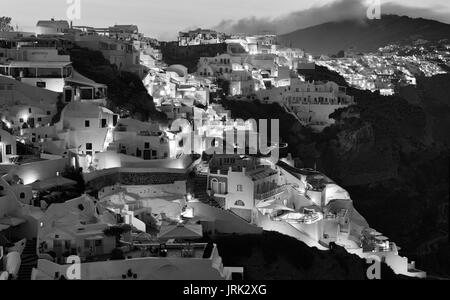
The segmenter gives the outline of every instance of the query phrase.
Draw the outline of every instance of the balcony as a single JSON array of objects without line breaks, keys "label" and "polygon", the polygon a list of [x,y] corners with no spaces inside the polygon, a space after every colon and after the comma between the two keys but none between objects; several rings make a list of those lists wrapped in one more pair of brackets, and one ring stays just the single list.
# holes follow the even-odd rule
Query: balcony
[{"label": "balcony", "polygon": [[288,190],[286,185],[283,186],[280,186],[274,189],[264,193],[256,194],[255,195],[255,200],[265,200],[274,196],[282,193]]}]

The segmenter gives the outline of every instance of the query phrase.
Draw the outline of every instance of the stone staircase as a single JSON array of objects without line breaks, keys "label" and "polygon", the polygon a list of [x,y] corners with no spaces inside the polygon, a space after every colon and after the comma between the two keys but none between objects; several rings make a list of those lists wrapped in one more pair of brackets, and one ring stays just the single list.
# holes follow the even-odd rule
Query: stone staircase
[{"label": "stone staircase", "polygon": [[35,238],[34,239],[28,240],[27,239],[26,245],[23,252],[21,256],[21,264],[18,275],[18,280],[31,280],[32,269],[37,267],[37,263],[38,257],[36,253],[36,244],[37,242]]},{"label": "stone staircase", "polygon": [[207,204],[214,207],[221,208],[221,206],[211,197],[207,194],[207,175],[199,174],[198,173],[194,179],[194,197],[204,204]]}]

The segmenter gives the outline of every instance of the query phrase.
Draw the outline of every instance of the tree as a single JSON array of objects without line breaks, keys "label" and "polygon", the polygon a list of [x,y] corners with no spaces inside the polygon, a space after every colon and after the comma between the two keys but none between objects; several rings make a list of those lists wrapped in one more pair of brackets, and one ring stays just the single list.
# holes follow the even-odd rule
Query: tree
[{"label": "tree", "polygon": [[0,32],[10,32],[15,30],[11,24],[12,17],[7,17],[4,16],[0,17]]}]

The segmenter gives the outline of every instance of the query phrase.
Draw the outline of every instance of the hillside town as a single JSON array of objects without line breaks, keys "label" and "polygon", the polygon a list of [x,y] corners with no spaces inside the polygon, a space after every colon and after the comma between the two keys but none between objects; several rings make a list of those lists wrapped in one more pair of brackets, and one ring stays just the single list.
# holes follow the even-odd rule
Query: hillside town
[{"label": "hillside town", "polygon": [[[444,72],[450,61],[450,48],[425,49],[419,45],[409,48],[389,46],[376,53],[345,52],[344,57],[313,57],[301,49],[278,46],[275,34],[247,35],[229,35],[211,30],[199,29],[179,33],[178,41],[171,44],[144,36],[136,25],[116,25],[102,28],[74,25],[67,20],[37,20],[34,32],[0,32],[0,205],[0,278],[13,280],[106,279],[122,280],[145,279],[226,280],[247,278],[242,265],[224,265],[218,246],[207,238],[218,234],[260,234],[264,231],[275,231],[294,238],[313,248],[330,252],[336,245],[363,259],[376,257],[398,274],[413,278],[426,278],[427,274],[401,253],[399,246],[387,236],[373,228],[355,208],[352,195],[330,178],[313,168],[297,168],[291,154],[282,155],[288,146],[278,139],[275,120],[270,121],[272,133],[267,137],[268,124],[258,120],[233,120],[232,113],[222,105],[222,100],[249,101],[278,105],[302,125],[318,133],[336,122],[330,115],[336,110],[354,105],[355,101],[344,86],[332,81],[309,81],[296,70],[324,66],[342,75],[351,86],[392,96],[401,85],[415,85],[417,76],[430,76]],[[110,98],[114,87],[105,81],[95,80],[81,70],[73,54],[77,51],[97,52],[117,71],[138,77],[158,113],[165,116],[163,120],[135,117],[128,106],[120,106]],[[199,54],[194,69],[181,63],[169,64],[164,56],[166,49],[173,58]],[[206,47],[217,54],[202,57]]]},{"label": "hillside town", "polygon": [[[344,52],[342,57],[330,57],[322,56],[315,62],[319,65],[324,66],[338,73],[343,76],[349,85],[361,89],[373,91],[378,91],[383,95],[392,95],[398,92],[399,87],[410,85],[416,85],[418,76],[430,77],[440,74],[446,74],[450,66],[450,46],[447,40],[429,45],[424,45],[420,43],[412,46],[390,45],[380,48],[378,53],[361,53],[352,48]],[[428,41],[422,41],[423,44]]]}]

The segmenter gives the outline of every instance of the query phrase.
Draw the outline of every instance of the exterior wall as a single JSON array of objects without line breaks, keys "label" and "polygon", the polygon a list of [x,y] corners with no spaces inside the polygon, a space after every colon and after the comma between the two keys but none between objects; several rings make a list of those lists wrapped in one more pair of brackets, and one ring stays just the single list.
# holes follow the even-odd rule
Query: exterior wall
[{"label": "exterior wall", "polygon": [[[105,150],[105,142],[108,132],[108,128],[101,128],[99,129],[79,130],[71,131],[67,134],[66,139],[68,149],[69,148],[73,148],[78,149],[84,154],[88,153],[86,152],[91,150],[91,154],[94,156],[96,152],[101,152]],[[92,149],[87,149],[85,145],[89,143],[92,144]]]},{"label": "exterior wall", "polygon": [[[118,168],[108,169],[91,173],[85,174],[85,178],[88,188],[96,190],[102,190],[104,187],[111,186],[118,184],[125,185],[159,185],[172,184],[178,181],[183,181],[187,180],[187,175],[183,173],[182,174],[162,172],[153,171],[149,170],[147,173],[127,173],[126,169]],[[134,171],[138,172],[138,170]]]},{"label": "exterior wall", "polygon": [[[175,258],[163,258],[165,259],[151,257],[136,259],[105,261],[81,264],[81,280],[102,280],[109,279],[122,280],[122,276],[126,271],[130,269],[138,275],[137,279],[156,280],[220,280],[227,279],[230,275],[223,268],[222,261],[217,251],[217,248],[214,248],[211,258],[203,259]],[[66,276],[69,265],[59,265],[46,260],[38,260],[38,270],[43,273],[43,277],[47,277],[53,278],[56,272]]]},{"label": "exterior wall", "polygon": [[255,83],[253,79],[251,78],[252,79],[244,80],[232,80],[230,83],[229,92],[231,96],[240,95],[246,96],[251,95],[255,93]]},{"label": "exterior wall", "polygon": [[326,250],[328,249],[319,244],[316,240],[312,239],[309,235],[302,232],[290,224],[286,222],[278,221],[273,221],[267,216],[263,216],[259,213],[257,220],[257,225],[268,231],[276,231],[281,233],[295,238],[303,242],[310,247],[316,247],[320,250]]},{"label": "exterior wall", "polygon": [[12,192],[13,191],[19,201],[24,204],[32,205],[31,201],[32,199],[32,188],[31,186],[19,185],[15,185],[11,186],[11,188]]},{"label": "exterior wall", "polygon": [[232,65],[231,56],[228,54],[221,54],[214,57],[201,57],[197,67],[197,71],[198,75],[207,77],[218,76],[224,78],[228,78],[232,72]]},{"label": "exterior wall", "polygon": [[65,84],[65,82],[64,78],[22,78],[21,81],[32,86],[38,86],[38,82],[39,83],[45,82],[45,89],[50,90],[56,92],[63,92]]},{"label": "exterior wall", "polygon": [[[147,159],[162,159],[170,157],[170,149],[168,140],[166,136],[139,135],[135,132],[122,132],[116,130],[114,133],[114,141],[118,146],[118,152],[137,157],[145,159],[146,157],[144,150],[150,151],[150,157]],[[138,157],[138,150],[139,149],[140,154]],[[145,147],[147,143],[149,147]],[[156,153],[152,152],[156,150]]]},{"label": "exterior wall", "polygon": [[28,48],[12,49],[0,48],[0,53],[3,53],[3,57],[8,57],[14,60],[19,61],[42,62],[70,62],[70,55],[59,55],[57,49],[53,48]]},{"label": "exterior wall", "polygon": [[56,111],[56,105],[59,94],[48,90],[35,87],[29,85],[8,77],[0,76],[0,109],[6,118],[11,118],[18,117],[6,112],[17,106],[22,105],[26,107],[32,106],[38,108],[46,114],[53,115]]},{"label": "exterior wall", "polygon": [[122,186],[126,191],[132,194],[137,195],[141,198],[148,198],[166,195],[169,193],[171,194],[186,195],[186,181],[175,181],[174,183],[166,184],[162,184],[139,186],[129,185],[131,186]]},{"label": "exterior wall", "polygon": [[[10,159],[14,157],[16,154],[16,141],[14,137],[6,131],[0,129],[0,164],[8,164],[10,163]],[[11,150],[9,154],[7,152],[7,148]]]},{"label": "exterior wall", "polygon": [[285,89],[286,88],[279,88],[273,87],[275,88],[265,89],[261,89],[257,91],[256,92],[257,98],[261,101],[271,103],[277,103],[282,104],[283,100],[283,93]]},{"label": "exterior wall", "polygon": [[40,161],[21,165],[16,167],[11,173],[18,175],[22,179],[24,184],[29,184],[34,182],[37,180],[42,180],[55,177],[57,172],[62,173],[66,170],[65,169],[69,164],[69,158],[60,158],[62,159]]},{"label": "exterior wall", "polygon": [[[28,128],[33,127],[46,126],[51,122],[52,118],[52,113],[55,112],[53,108],[50,108],[50,110],[46,111],[38,107],[31,105],[14,105],[6,108],[3,112],[5,121],[9,124],[10,128],[20,130],[26,124]],[[50,112],[50,114],[47,113]]]},{"label": "exterior wall", "polygon": [[25,137],[28,142],[32,143],[36,146],[42,146],[42,148],[45,152],[45,148],[42,141],[42,138],[45,142],[45,140],[49,141],[53,138],[57,138],[56,131],[56,127],[54,126],[39,126],[41,127],[23,129],[22,132],[22,137]]},{"label": "exterior wall", "polygon": [[[254,182],[249,178],[245,175],[245,168],[243,172],[229,172],[228,179],[229,177],[229,182],[228,195],[226,203],[226,209],[243,209],[252,210],[254,207]],[[242,191],[238,191],[238,186],[242,186]],[[243,204],[239,201],[243,201],[244,207],[238,204]]]}]

